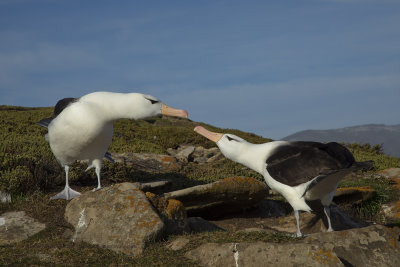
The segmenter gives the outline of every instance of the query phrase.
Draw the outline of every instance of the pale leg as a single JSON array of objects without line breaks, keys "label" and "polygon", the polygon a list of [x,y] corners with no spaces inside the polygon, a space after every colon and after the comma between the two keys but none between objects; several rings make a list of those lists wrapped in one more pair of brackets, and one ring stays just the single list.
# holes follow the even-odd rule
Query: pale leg
[{"label": "pale leg", "polygon": [[92,191],[96,191],[102,188],[101,186],[100,175],[102,165],[102,161],[97,159],[94,159],[91,164],[88,168],[89,169],[93,167],[95,167],[95,172],[97,177],[98,183],[97,187],[92,190]]},{"label": "pale leg", "polygon": [[328,227],[327,232],[330,232],[334,231],[331,225],[330,214],[330,207],[328,206],[324,206],[324,212],[327,218],[328,223]]},{"label": "pale leg", "polygon": [[80,193],[74,190],[69,187],[68,175],[69,171],[69,167],[70,166],[66,165],[65,166],[66,181],[64,190],[52,197],[51,198],[52,200],[57,199],[64,199],[69,200],[75,197],[80,195]]},{"label": "pale leg", "polygon": [[101,167],[102,166],[96,166],[95,170],[98,181],[98,185],[97,188],[93,189],[93,191],[97,191],[97,190],[101,189],[100,175]]},{"label": "pale leg", "polygon": [[301,237],[303,236],[300,230],[299,216],[299,212],[298,210],[294,210],[294,214],[296,219],[297,226],[297,230],[296,237]]}]

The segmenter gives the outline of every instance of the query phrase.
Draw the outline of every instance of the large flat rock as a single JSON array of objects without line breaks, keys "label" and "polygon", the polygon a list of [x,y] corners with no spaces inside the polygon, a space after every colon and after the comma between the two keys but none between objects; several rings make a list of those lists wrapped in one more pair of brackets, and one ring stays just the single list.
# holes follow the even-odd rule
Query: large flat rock
[{"label": "large flat rock", "polygon": [[195,261],[202,266],[222,266],[226,267],[249,266],[255,267],[262,266],[400,266],[400,246],[399,241],[400,229],[396,228],[392,229],[377,225],[367,227],[335,232],[313,234],[303,239],[297,241],[285,243],[276,243],[258,242],[250,243],[246,242],[242,243],[226,243],[220,244],[212,243],[204,244],[197,248],[186,253],[186,257]]},{"label": "large flat rock", "polygon": [[139,189],[140,185],[131,183],[121,183],[93,192],[87,192],[77,197],[70,201],[66,208],[65,215],[65,219],[76,228],[71,241],[83,241],[100,246],[104,248],[134,256],[141,254],[146,245],[161,235],[164,225],[158,214],[154,209],[147,199],[144,193]]},{"label": "large flat rock", "polygon": [[11,212],[7,212],[0,215],[0,245],[4,245],[19,242],[26,239],[31,236],[45,229],[45,224],[41,223],[30,217],[26,215],[24,211],[13,211]]}]

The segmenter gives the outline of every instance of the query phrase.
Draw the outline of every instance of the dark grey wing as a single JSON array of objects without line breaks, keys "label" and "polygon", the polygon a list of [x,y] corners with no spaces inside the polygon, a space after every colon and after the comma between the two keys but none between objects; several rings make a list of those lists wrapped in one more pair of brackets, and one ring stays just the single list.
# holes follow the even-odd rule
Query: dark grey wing
[{"label": "dark grey wing", "polygon": [[42,121],[36,122],[36,123],[41,126],[47,128],[48,128],[48,126],[54,118],[55,117],[49,117],[51,118],[47,118],[40,120]]},{"label": "dark grey wing", "polygon": [[352,154],[344,147],[336,143],[330,143],[326,144],[315,142],[290,142],[277,147],[270,156],[266,160],[268,173],[277,181],[290,186],[295,186],[309,181],[318,176],[329,174],[336,170],[349,167],[354,161]]},{"label": "dark grey wing", "polygon": [[65,98],[60,100],[59,100],[56,105],[54,109],[54,117],[58,116],[66,107],[75,102],[80,98]]},{"label": "dark grey wing", "polygon": [[323,181],[328,179],[334,182],[335,183],[339,183],[347,174],[360,170],[367,170],[372,168],[375,162],[371,161],[366,161],[364,162],[355,162],[349,167],[338,170],[334,170],[324,175],[317,176],[312,182],[308,185],[303,194],[303,197],[307,192],[307,191],[311,190],[315,187],[322,182],[323,183],[325,182]]},{"label": "dark grey wing", "polygon": [[65,98],[58,101],[54,109],[54,116],[49,118],[42,119],[41,121],[37,122],[37,124],[46,128],[48,128],[48,126],[54,118],[58,116],[66,107],[72,103],[76,102],[79,98]]}]

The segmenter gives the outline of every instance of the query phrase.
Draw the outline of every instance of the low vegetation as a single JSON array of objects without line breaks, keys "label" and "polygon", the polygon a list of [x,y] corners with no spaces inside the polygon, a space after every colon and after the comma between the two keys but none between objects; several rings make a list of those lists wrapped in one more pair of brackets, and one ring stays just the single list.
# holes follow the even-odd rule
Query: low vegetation
[{"label": "low vegetation", "polygon": [[[11,210],[24,210],[31,216],[47,224],[47,229],[26,241],[14,245],[0,246],[0,265],[52,265],[51,262],[62,265],[124,265],[128,264],[140,266],[186,266],[193,263],[182,257],[185,250],[173,253],[165,248],[166,240],[151,245],[141,257],[133,259],[83,243],[77,244],[66,242],[63,236],[66,231],[72,231],[72,227],[65,222],[63,218],[66,202],[62,200],[50,201],[48,197],[61,188],[64,182],[64,172],[54,157],[44,136],[48,132],[45,128],[38,126],[35,122],[52,115],[53,108],[31,108],[0,106],[0,191],[12,193],[13,204],[0,204],[0,213]],[[113,141],[109,152],[166,153],[168,148],[175,148],[182,144],[194,144],[209,148],[216,145],[192,131],[194,127],[199,124],[213,131],[234,133],[253,143],[264,143],[272,140],[252,134],[230,129],[222,129],[209,125],[183,119],[167,118],[155,118],[145,121],[119,120],[115,125]],[[123,164],[105,163],[102,170],[104,185],[117,182],[130,181],[150,181],[156,179],[173,179],[175,189],[211,182],[234,175],[248,176],[263,180],[260,175],[240,165],[224,159],[211,164],[199,165],[191,162],[180,171],[168,173],[151,173],[135,170]],[[341,186],[372,186],[378,193],[374,199],[359,204],[356,208],[360,217],[374,220],[381,204],[393,201],[396,197],[389,181],[373,177],[375,172],[390,167],[400,167],[400,159],[384,155],[379,146],[347,144],[357,161],[374,160],[375,165],[368,178],[363,175],[356,176],[352,179],[342,182]],[[269,235],[257,233],[245,234],[230,232],[192,234],[186,250],[206,242],[237,242],[257,240],[276,242],[284,242],[292,240],[285,235]],[[86,164],[74,163],[71,170],[71,183],[81,191],[89,190],[96,184],[94,172],[84,172]]]}]

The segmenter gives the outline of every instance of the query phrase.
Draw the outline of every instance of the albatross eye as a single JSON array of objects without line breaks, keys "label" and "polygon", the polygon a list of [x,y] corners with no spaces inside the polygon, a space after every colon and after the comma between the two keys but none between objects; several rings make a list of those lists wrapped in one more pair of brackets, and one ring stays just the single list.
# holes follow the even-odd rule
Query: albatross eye
[{"label": "albatross eye", "polygon": [[239,141],[231,137],[227,136],[226,136],[229,141],[233,141],[232,140],[237,142]]},{"label": "albatross eye", "polygon": [[144,98],[150,101],[152,103],[150,104],[155,104],[160,102],[160,101],[147,98]]}]

